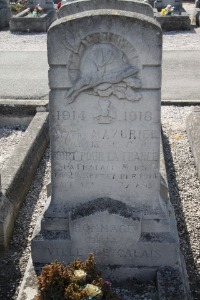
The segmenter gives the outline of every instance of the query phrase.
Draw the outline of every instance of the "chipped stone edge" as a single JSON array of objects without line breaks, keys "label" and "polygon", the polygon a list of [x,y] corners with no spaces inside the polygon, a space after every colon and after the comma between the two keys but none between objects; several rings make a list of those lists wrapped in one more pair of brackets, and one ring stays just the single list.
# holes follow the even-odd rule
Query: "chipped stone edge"
[{"label": "chipped stone edge", "polygon": [[48,122],[49,112],[38,112],[33,118],[24,135],[17,146],[14,154],[10,158],[1,171],[2,181],[2,192],[0,196],[0,249],[6,249],[10,240],[15,221],[20,207],[24,201],[30,185],[37,170],[40,161],[49,141],[49,129]]}]

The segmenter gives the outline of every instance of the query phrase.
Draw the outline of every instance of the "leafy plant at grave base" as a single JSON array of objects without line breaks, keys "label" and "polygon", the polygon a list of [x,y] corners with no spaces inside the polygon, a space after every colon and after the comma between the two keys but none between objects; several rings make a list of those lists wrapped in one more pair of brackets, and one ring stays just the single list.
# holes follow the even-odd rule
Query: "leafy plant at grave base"
[{"label": "leafy plant at grave base", "polygon": [[82,262],[79,258],[75,260],[67,266],[66,266],[61,263],[56,261],[50,264],[43,267],[41,274],[38,278],[38,286],[39,294],[33,299],[36,300],[93,300],[120,300],[121,298],[116,294],[112,290],[110,282],[104,280],[97,269],[93,253],[92,255],[91,253],[86,260]]},{"label": "leafy plant at grave base", "polygon": [[26,10],[27,4],[27,0],[18,0],[17,2],[13,3],[11,3],[11,11],[15,13],[18,13],[24,10],[25,8]]},{"label": "leafy plant at grave base", "polygon": [[171,6],[173,5],[168,4],[170,5],[165,6],[167,7],[161,10],[161,14],[162,16],[169,15],[173,15],[174,9],[175,8]]}]

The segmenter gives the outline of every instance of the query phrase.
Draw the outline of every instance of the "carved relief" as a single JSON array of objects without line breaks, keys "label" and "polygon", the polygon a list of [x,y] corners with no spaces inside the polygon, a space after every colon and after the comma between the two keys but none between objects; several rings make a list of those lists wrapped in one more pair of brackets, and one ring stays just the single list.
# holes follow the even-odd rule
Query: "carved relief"
[{"label": "carved relief", "polygon": [[105,34],[99,33],[82,40],[78,51],[73,51],[71,55],[68,67],[69,71],[69,76],[73,85],[68,91],[66,95],[67,103],[69,104],[75,101],[80,92],[85,91],[96,96],[107,98],[112,95],[116,96],[120,100],[137,101],[141,99],[142,97],[140,90],[142,84],[139,75],[139,68],[133,63],[139,60],[134,49],[128,42],[113,34]]}]

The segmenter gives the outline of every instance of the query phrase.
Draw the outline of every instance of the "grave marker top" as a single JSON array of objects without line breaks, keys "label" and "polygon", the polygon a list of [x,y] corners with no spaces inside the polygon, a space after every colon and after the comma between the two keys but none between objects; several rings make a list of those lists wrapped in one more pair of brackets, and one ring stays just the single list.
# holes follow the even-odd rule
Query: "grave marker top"
[{"label": "grave marker top", "polygon": [[29,0],[28,2],[28,6],[29,8],[33,8],[37,5],[39,4],[42,8],[47,9],[52,9],[54,8],[54,4],[53,0]]},{"label": "grave marker top", "polygon": [[176,9],[178,9],[178,10],[182,8],[182,1],[180,0],[155,0],[154,5],[154,7],[158,9],[159,10],[160,10],[167,7],[167,5],[170,5]]},{"label": "grave marker top", "polygon": [[147,2],[134,0],[117,0],[119,1],[113,0],[100,0],[102,1],[96,0],[78,0],[76,1],[68,1],[64,2],[62,6],[59,10],[58,13],[58,17],[61,18],[65,16],[80,12],[82,11],[86,11],[96,9],[114,9],[130,11],[143,14],[149,16],[149,17],[153,17],[153,10],[151,6]]},{"label": "grave marker top", "polygon": [[[56,23],[49,29],[48,47],[50,70],[50,85],[51,89],[50,100],[50,124],[52,160],[52,205],[64,205],[70,207],[102,197],[109,197],[138,208],[147,207],[151,210],[159,209],[159,188],[160,184],[159,169],[160,119],[161,46],[162,38],[160,29],[157,24],[151,19],[129,12],[104,10],[86,12],[65,18]],[[129,26],[134,28],[132,33]],[[57,54],[55,47],[60,50]],[[88,16],[92,16],[89,21]]]}]

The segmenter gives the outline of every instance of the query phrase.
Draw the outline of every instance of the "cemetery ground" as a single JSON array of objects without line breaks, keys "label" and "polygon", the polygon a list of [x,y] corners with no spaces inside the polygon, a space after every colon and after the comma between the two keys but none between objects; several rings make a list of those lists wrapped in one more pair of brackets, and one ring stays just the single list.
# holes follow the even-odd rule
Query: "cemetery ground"
[{"label": "cemetery ground", "polygon": [[[199,98],[194,98],[193,94],[188,94],[186,98],[180,98],[187,94],[181,94],[175,99],[170,99],[169,85],[169,81],[166,87],[166,100],[169,100],[168,105],[163,100],[162,113],[163,145],[168,179],[170,198],[175,210],[180,241],[181,249],[184,257],[189,278],[192,299],[196,300],[200,299],[200,226],[199,222],[200,214],[199,202],[200,198],[199,192],[200,188],[200,184],[186,133],[186,118],[193,108],[191,104],[200,103]],[[14,226],[13,236],[8,250],[4,253],[0,252],[0,299],[16,299],[19,289],[20,283],[23,277],[30,253],[30,242],[35,224],[44,207],[47,198],[46,191],[46,185],[50,179],[50,173],[51,169],[49,155],[49,149],[48,147],[42,159],[25,201],[20,210]],[[0,33],[0,51],[19,51],[24,50],[24,57],[29,51],[33,51],[36,55],[38,50],[45,52],[46,48],[46,34],[21,35],[19,34],[11,35],[7,30]],[[191,59],[196,57],[194,54],[200,53],[200,32],[198,28],[194,28],[192,32],[183,33],[177,32],[164,35],[164,51],[179,50],[181,54],[185,50],[190,51]],[[0,134],[1,148],[0,146],[2,164],[6,164],[7,160],[24,134],[26,128],[16,125],[11,127],[0,129]],[[13,74],[8,79],[9,82],[18,82],[16,89],[19,93],[18,98],[47,99],[46,87],[39,89],[44,84],[37,77],[33,83],[33,90],[35,94],[31,93],[29,87],[25,87],[24,97],[20,94],[20,79]],[[146,292],[140,297],[134,299],[153,299],[154,284],[148,286],[144,286]],[[14,98],[15,88],[12,87],[12,93],[7,98]],[[34,60],[30,61],[29,70],[34,64]],[[165,73],[164,79],[168,80],[167,78],[169,73]],[[184,61],[179,60],[179,64],[183,64],[184,70]],[[186,100],[187,105],[184,105],[181,100]],[[1,35],[7,38],[7,46],[4,39]],[[42,73],[43,64],[41,63],[40,72]],[[183,91],[187,92],[187,88],[182,87]],[[18,70],[19,74],[23,74],[22,70]],[[196,90],[196,95],[200,94],[199,90]],[[40,65],[40,61],[35,61],[36,64]],[[139,294],[140,290],[136,290],[136,294]],[[179,79],[183,74],[179,73]],[[177,84],[172,83],[173,88]],[[195,83],[189,82],[192,86]]]}]

